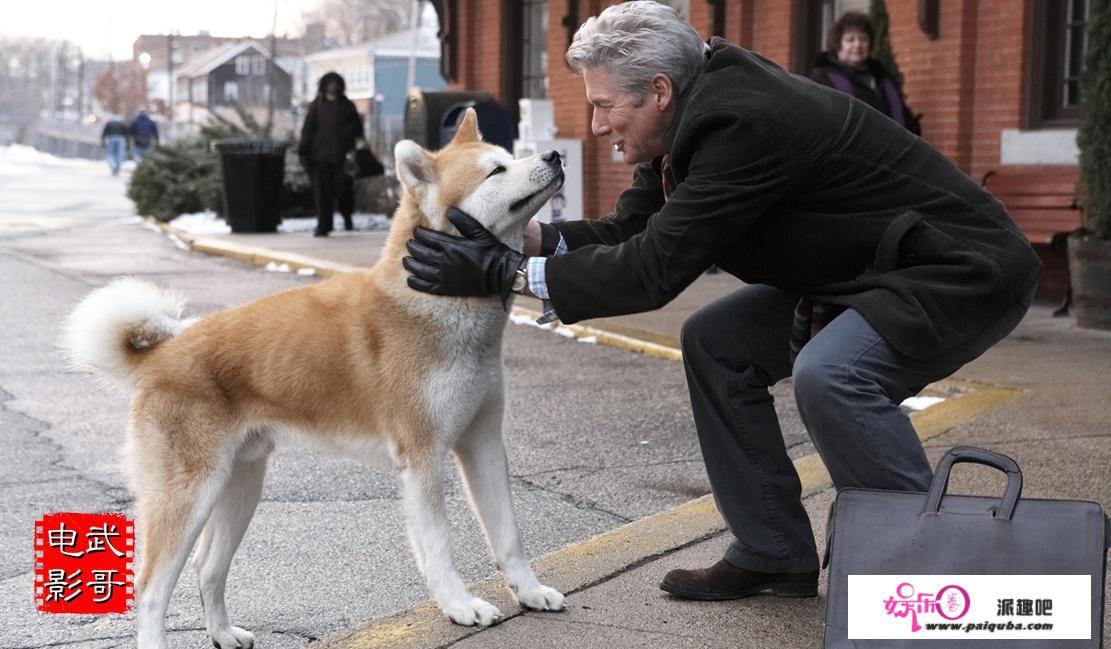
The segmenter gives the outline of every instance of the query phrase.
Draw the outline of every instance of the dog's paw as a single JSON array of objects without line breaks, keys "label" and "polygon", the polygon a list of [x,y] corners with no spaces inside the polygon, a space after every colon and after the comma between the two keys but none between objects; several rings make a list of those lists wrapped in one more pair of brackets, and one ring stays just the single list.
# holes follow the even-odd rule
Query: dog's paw
[{"label": "dog's paw", "polygon": [[214,646],[218,649],[252,649],[255,641],[255,636],[250,632],[234,626],[228,627],[209,634]]},{"label": "dog's paw", "polygon": [[542,611],[559,611],[564,609],[564,595],[555,589],[538,584],[535,587],[526,591],[515,593],[520,604],[525,607],[533,610]]},{"label": "dog's paw", "polygon": [[443,607],[443,612],[455,623],[466,626],[490,626],[501,619],[502,615],[498,608],[481,599],[473,597],[461,603]]}]

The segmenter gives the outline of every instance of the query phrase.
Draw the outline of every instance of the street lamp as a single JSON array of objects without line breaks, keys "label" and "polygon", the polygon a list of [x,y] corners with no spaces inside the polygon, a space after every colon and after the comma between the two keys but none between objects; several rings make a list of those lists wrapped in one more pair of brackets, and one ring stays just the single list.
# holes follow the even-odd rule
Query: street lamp
[{"label": "street lamp", "polygon": [[152,58],[149,52],[143,51],[139,56],[139,62],[143,70],[149,70],[150,65]]}]

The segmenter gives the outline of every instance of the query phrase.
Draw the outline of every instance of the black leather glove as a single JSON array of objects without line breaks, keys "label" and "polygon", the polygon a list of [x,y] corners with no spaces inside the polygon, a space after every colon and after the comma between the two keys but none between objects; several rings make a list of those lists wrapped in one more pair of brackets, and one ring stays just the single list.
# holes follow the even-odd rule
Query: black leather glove
[{"label": "black leather glove", "polygon": [[447,218],[464,236],[458,237],[418,226],[406,246],[411,256],[403,258],[403,266],[410,274],[406,282],[413,289],[437,295],[484,297],[494,295],[500,296],[504,305],[507,301],[517,271],[525,261],[525,256],[502,243],[475,219],[457,208],[448,208]]}]

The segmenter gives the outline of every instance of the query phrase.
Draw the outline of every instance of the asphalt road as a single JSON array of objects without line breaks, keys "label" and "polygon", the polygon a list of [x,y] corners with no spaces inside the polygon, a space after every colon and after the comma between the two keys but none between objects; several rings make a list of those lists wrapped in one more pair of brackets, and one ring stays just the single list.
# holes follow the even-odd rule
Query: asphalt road
[{"label": "asphalt road", "polygon": [[[0,482],[0,648],[57,646],[90,649],[133,646],[134,615],[100,617],[39,614],[33,603],[33,522],[53,511],[134,511],[115,458],[122,442],[128,395],[99,385],[89,375],[67,372],[56,346],[62,320],[84,294],[120,275],[133,275],[183,292],[197,315],[238,305],[260,296],[319,280],[263,270],[185,250],[138,218],[124,194],[124,178],[112,179],[101,164],[44,164],[0,168],[0,428],[4,466]],[[532,327],[509,325],[505,343],[508,395],[505,429],[515,502],[527,552],[535,557],[709,492],[689,411],[683,372],[678,363],[572,341]],[[233,624],[252,630],[266,649],[299,647],[428,599],[426,588],[410,556],[401,516],[395,475],[306,449],[282,448],[273,455],[262,502],[230,572],[227,603]],[[493,574],[494,566],[456,478],[447,487],[458,566],[468,582]],[[174,594],[167,621],[172,647],[208,647],[194,575],[188,566]],[[790,398],[780,398],[787,435],[796,455],[806,447]]]}]

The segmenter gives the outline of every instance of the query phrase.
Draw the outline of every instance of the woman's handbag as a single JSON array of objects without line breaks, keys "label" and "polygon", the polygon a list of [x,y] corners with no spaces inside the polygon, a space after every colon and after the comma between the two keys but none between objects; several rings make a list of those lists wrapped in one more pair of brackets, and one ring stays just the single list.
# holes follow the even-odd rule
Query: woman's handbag
[{"label": "woman's handbag", "polygon": [[368,148],[357,148],[347,153],[344,168],[345,173],[353,178],[363,178],[381,175],[384,173],[384,166]]},{"label": "woman's handbag", "polygon": [[[1023,475],[1012,458],[980,448],[956,446],[941,458],[928,494],[849,488],[840,491],[830,512],[826,557],[829,566],[825,648],[929,649],[933,647],[986,649],[1024,647],[1052,649],[1101,647],[1108,529],[1108,521],[1100,504],[1086,501],[1020,499]],[[1007,484],[1002,498],[946,494],[951,467],[960,461],[986,465],[1006,473]]]}]

